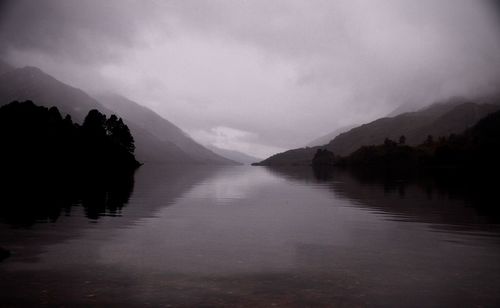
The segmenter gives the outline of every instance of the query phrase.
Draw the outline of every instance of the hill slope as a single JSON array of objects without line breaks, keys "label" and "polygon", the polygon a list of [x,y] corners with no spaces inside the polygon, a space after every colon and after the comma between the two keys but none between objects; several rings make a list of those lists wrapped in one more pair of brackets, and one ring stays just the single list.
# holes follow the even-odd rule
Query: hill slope
[{"label": "hill slope", "polygon": [[78,122],[82,122],[86,114],[92,109],[97,109],[107,114],[111,112],[106,109],[97,101],[81,90],[70,86],[59,81],[35,67],[25,67],[12,70],[0,75],[0,106],[15,100],[21,101],[32,100],[38,105],[49,107],[56,106],[62,113],[69,114]]},{"label": "hill slope", "polygon": [[357,126],[355,125],[351,125],[347,126],[341,127],[331,132],[313,140],[306,145],[308,147],[322,146],[328,143],[340,134],[348,131]]},{"label": "hill slope", "polygon": [[5,73],[14,69],[14,68],[7,63],[1,60],[0,61],[0,75],[1,75]]},{"label": "hill slope", "polygon": [[241,152],[233,150],[223,149],[213,146],[207,146],[210,150],[219,155],[236,162],[243,164],[251,164],[259,161],[263,159],[257,158]]},{"label": "hill slope", "polygon": [[[196,164],[234,164],[234,163],[211,152],[195,142],[174,125],[159,116],[152,111],[133,102],[123,99],[124,106],[108,104],[116,109],[108,108],[81,90],[70,86],[61,82],[37,68],[33,67],[26,67],[12,70],[0,75],[0,106],[16,100],[20,101],[31,100],[37,104],[48,107],[55,106],[64,114],[70,114],[75,122],[82,123],[85,116],[92,108],[107,114],[115,113],[126,121],[135,139],[137,159],[143,162]],[[127,108],[132,108],[128,112]],[[138,113],[136,117],[134,112]]]},{"label": "hill slope", "polygon": [[309,164],[318,148],[325,148],[335,153],[335,155],[345,156],[350,154],[362,146],[382,144],[386,138],[398,140],[401,135],[406,136],[406,143],[410,145],[417,145],[423,142],[430,135],[436,137],[460,133],[477,123],[480,119],[489,114],[500,109],[500,103],[494,100],[488,101],[474,102],[462,100],[455,100],[442,103],[437,103],[419,111],[406,113],[393,117],[382,118],[366,124],[359,126],[339,135],[328,143],[322,146],[307,148],[295,149],[274,155],[259,163],[259,165],[276,165]]},{"label": "hill slope", "polygon": [[168,144],[173,144],[182,151],[190,158],[198,163],[217,164],[236,164],[235,162],[218,155],[206,148],[196,142],[178,127],[151,110],[133,101],[121,96],[113,94],[98,96],[99,101],[107,108],[115,112],[132,124],[135,130],[142,130],[148,132],[163,143]]}]

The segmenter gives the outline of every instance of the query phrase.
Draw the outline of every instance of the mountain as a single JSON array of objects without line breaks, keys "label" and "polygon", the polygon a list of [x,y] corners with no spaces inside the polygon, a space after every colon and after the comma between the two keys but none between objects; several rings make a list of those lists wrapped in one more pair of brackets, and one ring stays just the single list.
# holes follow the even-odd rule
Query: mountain
[{"label": "mountain", "polygon": [[414,112],[426,107],[429,107],[427,106],[419,106],[421,107],[416,106],[411,102],[407,102],[398,106],[391,112],[386,116],[389,117],[394,117],[404,113]]},{"label": "mountain", "polygon": [[110,110],[106,109],[97,101],[81,90],[70,86],[59,81],[35,67],[25,67],[8,71],[0,76],[0,106],[16,100],[21,101],[32,100],[38,105],[47,107],[56,106],[62,113],[71,115],[76,122],[82,122],[86,114],[92,109],[99,109],[102,113],[111,114]]},{"label": "mountain", "polygon": [[14,69],[12,66],[5,62],[1,60],[0,61],[0,75],[1,75],[5,73]]},{"label": "mountain", "polygon": [[262,161],[257,165],[280,165],[309,164],[318,149],[326,148],[336,155],[347,156],[362,146],[382,144],[386,138],[398,140],[400,136],[405,135],[407,145],[418,145],[425,141],[428,135],[436,137],[460,133],[477,123],[480,119],[489,114],[500,109],[500,101],[496,99],[484,99],[473,101],[468,101],[464,99],[455,99],[440,103],[436,103],[419,111],[405,113],[392,117],[387,117],[359,126],[337,136],[327,144],[320,146],[295,149],[276,154]]},{"label": "mountain", "polygon": [[[192,160],[199,163],[224,165],[231,164],[237,164],[236,162],[225,158],[209,150],[196,142],[179,128],[153,111],[137,103],[122,96],[114,94],[105,94],[98,97],[99,101],[107,108],[108,108],[124,118],[131,128],[132,134],[136,133],[147,132],[163,144],[168,144],[174,146],[184,152]],[[143,144],[142,148],[149,152],[151,150],[149,144]]]},{"label": "mountain", "polygon": [[355,127],[357,126],[355,125],[351,125],[347,126],[341,127],[331,132],[313,140],[307,144],[307,147],[311,147],[320,146],[324,145],[328,143],[336,137],[342,133],[346,132]]},{"label": "mountain", "polygon": [[308,147],[289,150],[284,152],[275,154],[264,160],[260,162],[251,164],[257,166],[257,165],[264,166],[274,166],[297,165],[309,165],[318,149],[323,149],[325,146],[319,146],[317,147]]},{"label": "mountain", "polygon": [[226,158],[239,163],[248,165],[262,160],[261,158],[257,158],[238,151],[219,148],[214,146],[207,146],[207,149],[208,148],[215,153]]},{"label": "mountain", "polygon": [[[434,175],[439,171],[446,170],[449,176],[451,170],[461,170],[453,177],[462,176],[468,177],[480,174],[483,180],[492,176],[496,178],[500,169],[500,162],[498,158],[500,154],[500,111],[496,111],[479,120],[476,124],[462,133],[447,137],[440,137],[436,140],[430,138],[418,146],[409,146],[404,143],[386,140],[383,145],[363,146],[348,156],[338,159],[330,159],[331,165],[345,166],[354,169],[368,170],[377,172],[389,170],[396,174],[411,174],[412,172],[433,170]],[[324,150],[317,153],[330,152]]]},{"label": "mountain", "polygon": [[91,109],[97,109],[106,114],[114,113],[123,118],[134,136],[136,147],[136,156],[139,161],[144,162],[195,164],[236,164],[206,149],[192,140],[177,127],[150,110],[124,98],[106,101],[107,105],[116,109],[108,108],[80,89],[68,85],[47,74],[35,67],[26,67],[11,70],[0,75],[0,105],[4,105],[16,100],[20,101],[31,100],[37,104],[48,107],[55,106],[64,114],[70,114],[75,122],[82,123],[85,116]]},{"label": "mountain", "polygon": [[379,119],[370,123],[360,126],[340,135],[329,143],[326,147],[337,155],[343,156],[348,155],[364,145],[373,145],[382,144],[386,138],[394,140],[398,140],[400,136],[405,135],[407,145],[418,145],[425,141],[428,135],[436,137],[460,133],[477,123],[480,119],[493,112],[500,109],[500,105],[496,104],[451,101],[453,102],[441,103],[435,104],[422,110],[415,112],[405,113],[395,117]]}]

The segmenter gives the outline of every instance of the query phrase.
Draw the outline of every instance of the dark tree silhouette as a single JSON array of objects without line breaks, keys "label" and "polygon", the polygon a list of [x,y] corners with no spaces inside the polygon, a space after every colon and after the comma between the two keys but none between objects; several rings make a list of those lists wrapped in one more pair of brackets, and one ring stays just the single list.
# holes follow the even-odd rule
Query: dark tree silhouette
[{"label": "dark tree silhouette", "polygon": [[94,109],[89,111],[89,112],[85,118],[82,127],[88,132],[95,135],[102,136],[106,134],[106,130],[105,126],[106,122],[106,116],[95,109]]},{"label": "dark tree silhouette", "polygon": [[[5,218],[13,223],[19,217],[25,217],[30,224],[40,219],[55,220],[65,208],[78,200],[82,203],[89,217],[97,218],[102,211],[116,211],[126,202],[133,183],[132,174],[139,165],[133,154],[133,139],[127,126],[115,116],[109,117],[116,125],[108,131],[108,122],[105,115],[96,110],[89,111],[82,126],[73,123],[69,115],[63,117],[56,107],[48,108],[37,106],[31,101],[21,103],[13,102],[0,108],[0,186],[4,189],[2,195],[4,199],[10,192],[16,201],[13,207],[4,206],[0,201],[0,219]],[[55,188],[58,198],[48,198],[45,203],[44,197]],[[60,194],[69,201],[60,203]],[[98,195],[90,195],[87,191],[99,191]],[[72,194],[73,190],[78,190],[78,194]]]},{"label": "dark tree silhouette", "polygon": [[113,114],[107,119],[105,124],[106,130],[106,134],[117,144],[125,148],[128,152],[133,153],[135,149],[134,139],[127,125],[125,125],[122,119]]},{"label": "dark tree silhouette", "polygon": [[404,136],[400,136],[399,145],[386,137],[383,145],[373,146],[364,146],[357,150],[347,157],[337,157],[335,164],[340,166],[361,167],[370,167],[397,170],[435,170],[458,170],[467,174],[480,172],[483,176],[496,174],[500,169],[500,116],[500,112],[496,112],[479,121],[476,125],[459,135],[451,135],[447,138],[440,136],[437,143],[431,134],[422,144],[414,147],[404,145]]},{"label": "dark tree silhouette", "polygon": [[433,144],[434,143],[434,139],[432,135],[428,135],[426,140],[425,143],[425,144],[429,146]]},{"label": "dark tree silhouette", "polygon": [[393,147],[397,145],[398,144],[394,141],[388,138],[385,138],[384,143],[385,146],[388,147]]},{"label": "dark tree silhouette", "polygon": [[134,142],[129,130],[122,120],[113,115],[108,121],[105,115],[94,109],[89,112],[81,126],[72,123],[71,116],[62,117],[58,109],[54,107],[49,109],[37,106],[31,101],[22,103],[14,102],[0,108],[0,141],[2,145],[2,151],[0,151],[0,162],[7,168],[23,170],[27,172],[49,169],[52,173],[76,171],[81,172],[115,172],[135,169],[139,164],[133,155]]},{"label": "dark tree silhouette", "polygon": [[318,149],[312,161],[313,166],[328,165],[334,165],[335,161],[335,158],[334,153],[331,152],[326,149]]}]

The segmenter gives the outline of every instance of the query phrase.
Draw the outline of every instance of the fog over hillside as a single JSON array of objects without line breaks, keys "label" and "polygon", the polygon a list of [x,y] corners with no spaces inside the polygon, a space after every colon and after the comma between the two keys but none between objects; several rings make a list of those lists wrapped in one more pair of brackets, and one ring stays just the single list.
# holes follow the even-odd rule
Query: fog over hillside
[{"label": "fog over hillside", "polygon": [[273,155],[258,163],[262,165],[309,165],[318,149],[327,149],[337,155],[346,157],[363,146],[367,146],[384,144],[386,138],[397,140],[403,135],[405,140],[403,143],[414,146],[422,144],[430,136],[435,138],[448,137],[452,134],[460,134],[473,126],[484,117],[500,109],[500,99],[488,99],[472,101],[457,98],[439,102],[415,112],[404,113],[393,117],[385,117],[353,128],[338,135],[327,143],[317,146],[293,149]]},{"label": "fog over hillside", "polygon": [[17,67],[36,66],[51,75],[89,93],[114,92],[141,103],[177,125],[201,144],[224,144],[224,148],[262,157],[287,149],[303,146],[312,140],[343,127],[369,122],[389,114],[403,104],[403,111],[414,111],[433,102],[455,97],[473,98],[497,93],[500,79],[500,47],[498,1],[440,0],[318,1],[290,0],[217,1],[205,0],[194,1],[78,0],[0,1],[0,58]]},{"label": "fog over hillside", "polygon": [[58,80],[35,67],[23,67],[25,68],[11,69],[0,75],[0,107],[12,101],[21,101],[30,100],[48,108],[57,107],[64,115],[68,114],[78,123],[82,123],[85,117],[92,108],[109,115],[116,114],[124,119],[130,129],[135,141],[137,158],[143,163],[194,164],[232,165],[236,163],[218,155],[197,143],[188,136],[180,129],[170,122],[149,109],[122,96],[109,94],[99,96],[97,100],[78,88],[73,87]]}]

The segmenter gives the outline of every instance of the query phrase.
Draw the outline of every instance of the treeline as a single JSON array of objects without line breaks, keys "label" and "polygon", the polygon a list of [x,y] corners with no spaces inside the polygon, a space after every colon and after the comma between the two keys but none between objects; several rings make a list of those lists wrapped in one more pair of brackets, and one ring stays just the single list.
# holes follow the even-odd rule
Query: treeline
[{"label": "treeline", "polygon": [[12,176],[25,176],[58,177],[62,176],[73,177],[91,176],[96,178],[119,173],[129,173],[136,169],[140,164],[134,157],[134,140],[128,128],[121,119],[114,115],[108,118],[97,110],[91,110],[86,117],[82,125],[73,122],[70,115],[62,116],[56,107],[49,108],[38,106],[31,101],[21,102],[16,101],[0,107],[0,162],[2,169]]},{"label": "treeline", "polygon": [[348,167],[379,168],[395,170],[447,169],[474,171],[500,170],[500,111],[487,116],[462,134],[435,138],[430,136],[421,144],[417,146],[409,146],[405,144],[406,139],[403,135],[396,141],[386,139],[383,145],[363,146],[347,157],[338,157],[328,150],[318,150],[312,162],[313,166],[331,165]]},{"label": "treeline", "polygon": [[49,108],[38,106],[29,100],[25,102],[13,102],[0,108],[0,202],[0,221],[19,226],[28,226],[40,221],[54,221],[60,216],[69,214],[73,206],[78,204],[82,206],[88,218],[96,219],[103,215],[116,215],[127,202],[133,188],[133,172],[140,164],[134,157],[134,140],[127,126],[121,119],[114,115],[108,117],[96,110],[91,110],[81,125],[74,123],[68,114],[64,118],[56,107]]}]

